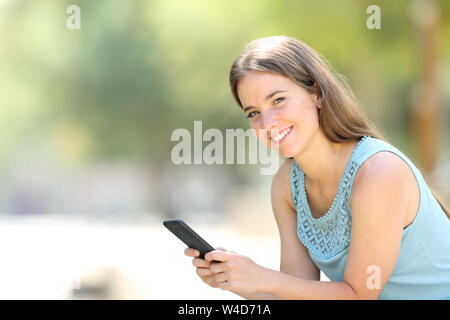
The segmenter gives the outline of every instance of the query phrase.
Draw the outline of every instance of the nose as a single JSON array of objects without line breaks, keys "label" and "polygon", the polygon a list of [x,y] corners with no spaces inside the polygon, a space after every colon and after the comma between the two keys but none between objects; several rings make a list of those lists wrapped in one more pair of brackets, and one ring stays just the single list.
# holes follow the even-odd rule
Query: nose
[{"label": "nose", "polygon": [[277,121],[273,115],[269,112],[266,112],[261,114],[261,121],[262,129],[268,130],[269,131],[274,128],[276,127]]},{"label": "nose", "polygon": [[267,144],[270,139],[270,137],[272,134],[272,129],[273,131],[275,127],[276,129],[277,121],[276,119],[271,112],[265,111],[266,112],[261,112],[260,117],[259,126],[259,130],[257,130],[257,135],[261,140]]}]

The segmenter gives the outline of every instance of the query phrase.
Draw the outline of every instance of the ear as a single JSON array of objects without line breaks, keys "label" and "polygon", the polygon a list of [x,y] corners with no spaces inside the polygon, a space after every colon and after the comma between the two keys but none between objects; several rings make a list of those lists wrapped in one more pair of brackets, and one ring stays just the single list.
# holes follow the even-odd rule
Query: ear
[{"label": "ear", "polygon": [[322,107],[321,106],[322,98],[321,100],[322,93],[320,88],[316,80],[313,85],[313,99],[318,108]]}]

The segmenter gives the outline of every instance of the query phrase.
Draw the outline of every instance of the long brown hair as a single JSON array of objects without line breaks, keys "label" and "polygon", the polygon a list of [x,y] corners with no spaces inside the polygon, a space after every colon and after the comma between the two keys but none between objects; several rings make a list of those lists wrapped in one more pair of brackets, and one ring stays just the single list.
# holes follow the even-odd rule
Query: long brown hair
[{"label": "long brown hair", "polygon": [[[369,136],[389,142],[360,109],[360,105],[353,92],[343,77],[336,72],[328,61],[317,52],[304,43],[296,39],[284,36],[272,36],[251,41],[243,52],[232,64],[229,76],[230,85],[233,96],[239,106],[243,108],[237,92],[237,86],[239,79],[252,70],[274,73],[287,77],[310,93],[317,93],[321,98],[321,106],[318,110],[319,116],[319,126],[329,140],[336,143],[358,140],[364,136]],[[450,213],[431,188],[432,193],[446,214],[450,219]]]}]

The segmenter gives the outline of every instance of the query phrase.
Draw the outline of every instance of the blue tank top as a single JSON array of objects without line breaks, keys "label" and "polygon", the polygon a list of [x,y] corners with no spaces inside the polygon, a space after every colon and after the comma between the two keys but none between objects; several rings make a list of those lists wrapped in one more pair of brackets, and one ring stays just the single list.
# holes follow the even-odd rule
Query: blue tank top
[{"label": "blue tank top", "polygon": [[293,161],[290,174],[292,195],[297,214],[297,222],[298,238],[307,249],[312,260],[319,269],[332,281],[342,281],[347,260],[351,229],[351,212],[349,204],[349,200],[354,179],[359,168],[366,160],[376,153],[382,151],[389,151],[401,157],[409,166],[413,172],[418,183],[420,194],[419,208],[413,222],[403,230],[400,251],[396,265],[387,283],[380,294],[378,299],[450,299],[450,220],[432,194],[419,170],[415,166],[405,155],[396,148],[385,141],[371,137],[365,136],[355,146],[340,181],[337,194],[330,208],[326,214],[317,219],[312,216],[307,200],[304,179],[304,173],[297,163]]}]

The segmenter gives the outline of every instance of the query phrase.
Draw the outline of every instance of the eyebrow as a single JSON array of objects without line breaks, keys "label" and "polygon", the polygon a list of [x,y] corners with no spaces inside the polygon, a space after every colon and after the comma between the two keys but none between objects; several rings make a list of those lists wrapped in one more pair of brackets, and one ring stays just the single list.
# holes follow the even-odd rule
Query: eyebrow
[{"label": "eyebrow", "polygon": [[[278,93],[283,92],[288,92],[285,90],[277,90],[269,94],[265,97],[265,101],[269,100],[272,97]],[[245,112],[249,109],[254,108],[253,106],[248,106],[246,107],[245,107],[243,111]]]}]

